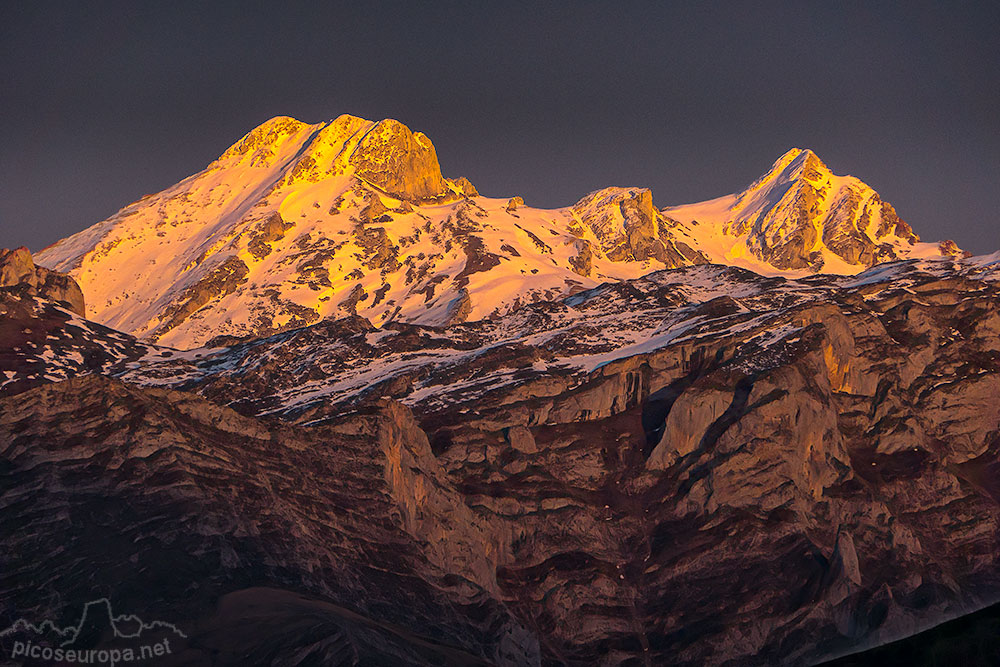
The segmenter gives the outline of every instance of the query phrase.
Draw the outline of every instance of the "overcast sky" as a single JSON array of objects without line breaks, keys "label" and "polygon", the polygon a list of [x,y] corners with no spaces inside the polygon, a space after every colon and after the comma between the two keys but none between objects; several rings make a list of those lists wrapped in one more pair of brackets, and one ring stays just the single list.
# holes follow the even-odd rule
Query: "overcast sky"
[{"label": "overcast sky", "polygon": [[256,11],[252,3],[0,2],[0,246],[28,245],[34,251],[103,219],[144,194],[158,191],[198,171],[256,125],[278,114],[314,123],[348,113],[371,119],[396,118],[434,140],[445,176],[467,176],[485,196],[522,196],[529,205],[553,207],[571,204],[591,190],[611,185],[651,187],[657,207],[726,195],[748,184],[790,147],[813,148],[835,173],[855,175],[874,187],[925,240],[951,238],[976,254],[1000,249],[997,211],[1000,176],[1000,15],[994,3],[898,3],[793,2],[771,3],[410,2],[288,3]]}]

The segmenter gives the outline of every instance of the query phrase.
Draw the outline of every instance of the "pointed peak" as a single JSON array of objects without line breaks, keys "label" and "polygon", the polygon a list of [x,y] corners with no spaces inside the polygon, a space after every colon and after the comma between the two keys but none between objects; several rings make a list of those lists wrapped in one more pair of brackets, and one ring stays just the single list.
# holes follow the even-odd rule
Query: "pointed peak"
[{"label": "pointed peak", "polygon": [[243,138],[254,137],[275,136],[297,132],[309,125],[290,116],[275,116],[265,121],[246,134]]},{"label": "pointed peak", "polygon": [[807,156],[816,156],[815,152],[811,149],[807,148],[801,148],[793,147],[787,151],[779,158],[777,162],[789,162],[804,154]]},{"label": "pointed peak", "polygon": [[267,120],[260,124],[255,130],[258,130],[267,128],[287,126],[304,126],[308,124],[293,117],[284,115],[278,115]]},{"label": "pointed peak", "polygon": [[330,122],[329,125],[356,125],[367,124],[371,122],[366,119],[349,114],[342,114]]},{"label": "pointed peak", "polygon": [[815,182],[827,177],[832,177],[832,173],[811,149],[791,148],[774,162],[771,168],[736,196],[736,201],[733,206],[733,211],[741,211],[759,201],[761,197],[772,198],[771,192],[778,200],[782,197],[788,185],[797,182]]},{"label": "pointed peak", "polygon": [[802,149],[793,161],[793,163],[801,164],[803,171],[807,171],[816,170],[830,172],[828,168],[815,152],[810,149]]},{"label": "pointed peak", "polygon": [[376,127],[384,128],[388,131],[404,131],[412,134],[412,132],[408,126],[394,118],[384,118],[376,123]]},{"label": "pointed peak", "polygon": [[344,114],[325,124],[317,134],[313,142],[316,145],[334,146],[339,148],[354,135],[367,132],[375,123],[360,117]]},{"label": "pointed peak", "polygon": [[341,136],[349,136],[361,130],[368,131],[374,124],[373,122],[363,118],[347,114],[342,114],[335,119],[325,124],[321,131],[321,135],[330,134],[335,134]]},{"label": "pointed peak", "polygon": [[812,149],[791,148],[774,162],[770,169],[744,190],[743,196],[775,183],[786,183],[800,179],[814,180],[823,174],[833,174]]},{"label": "pointed peak", "polygon": [[830,171],[815,152],[809,149],[792,148],[782,155],[772,166],[768,174],[778,175],[783,173],[792,178],[799,177],[803,172],[820,171]]}]

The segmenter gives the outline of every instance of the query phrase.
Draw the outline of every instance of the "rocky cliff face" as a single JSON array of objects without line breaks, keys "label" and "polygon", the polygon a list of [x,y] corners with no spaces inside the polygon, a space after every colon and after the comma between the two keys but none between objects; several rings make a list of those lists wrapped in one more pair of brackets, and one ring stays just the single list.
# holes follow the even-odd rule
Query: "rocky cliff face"
[{"label": "rocky cliff face", "polygon": [[[253,617],[252,645],[321,660],[394,660],[424,664],[483,660],[499,664],[804,664],[898,636],[999,598],[996,460],[1000,453],[1000,420],[993,406],[1000,384],[1000,256],[970,260],[908,261],[878,266],[855,277],[815,276],[793,281],[720,266],[687,267],[605,285],[560,300],[523,306],[507,317],[433,328],[399,322],[378,328],[356,315],[221,348],[176,352],[159,347],[109,365],[104,372],[127,382],[93,377],[37,387],[0,403],[8,526],[4,534],[17,535],[0,598],[13,609],[39,609],[40,582],[57,578],[61,595],[86,596],[94,583],[79,567],[99,562],[97,583],[111,580],[139,610],[148,608],[152,580],[170,608],[192,621],[193,651],[233,651],[230,629]],[[57,488],[42,481],[44,474],[63,480]]]},{"label": "rocky cliff face", "polygon": [[[5,497],[1,531],[9,547],[3,555],[3,617],[58,618],[66,601],[87,601],[98,591],[111,592],[116,608],[146,618],[171,618],[189,639],[175,648],[171,664],[259,664],[271,656],[285,656],[286,664],[538,664],[538,642],[493,596],[492,570],[478,564],[491,558],[471,511],[455,492],[439,486],[443,474],[408,412],[390,404],[317,430],[263,423],[186,394],[130,387],[97,374],[0,399],[0,439]],[[57,489],[48,481],[53,474],[63,481]]]},{"label": "rocky cliff face", "polygon": [[84,309],[78,285],[68,276],[34,266],[26,248],[12,251],[0,251],[0,301],[0,397],[17,394],[30,388],[91,373],[109,373],[126,361],[135,361],[155,351],[154,347],[81,317]]},{"label": "rocky cliff face", "polygon": [[112,217],[39,253],[39,263],[70,274],[80,283],[95,321],[153,342],[180,348],[198,347],[219,336],[258,337],[354,312],[379,326],[394,322],[439,326],[455,321],[456,311],[467,321],[503,316],[526,303],[557,299],[611,280],[635,279],[652,271],[713,262],[750,269],[762,274],[799,277],[816,272],[854,274],[887,260],[961,254],[955,246],[922,243],[873,190],[855,178],[834,176],[812,152],[795,149],[778,160],[769,172],[743,192],[701,204],[657,209],[649,189],[611,187],[589,194],[571,207],[548,210],[526,206],[522,198],[483,198],[466,178],[444,179],[431,140],[394,120],[370,121],[347,115],[312,126],[287,117],[274,118],[253,130],[202,171],[168,189],[128,205]]},{"label": "rocky cliff face", "polygon": [[0,286],[7,293],[15,292],[23,295],[36,296],[45,300],[59,302],[80,316],[86,316],[86,308],[83,294],[77,282],[67,275],[35,265],[30,252],[27,248],[22,247],[12,250],[0,248]]},{"label": "rocky cliff face", "polygon": [[412,133],[405,125],[393,120],[383,120],[366,132],[351,155],[350,162],[355,166],[357,175],[391,195],[402,199],[418,201],[451,194],[442,176],[435,149],[428,138],[421,133]]},{"label": "rocky cliff face", "polygon": [[669,229],[677,223],[667,218],[653,206],[652,193],[649,189],[631,190],[619,188],[608,188],[589,195],[575,205],[573,210],[580,220],[599,239],[601,250],[612,261],[645,261],[653,259],[670,268],[711,262],[708,256],[678,240]]}]

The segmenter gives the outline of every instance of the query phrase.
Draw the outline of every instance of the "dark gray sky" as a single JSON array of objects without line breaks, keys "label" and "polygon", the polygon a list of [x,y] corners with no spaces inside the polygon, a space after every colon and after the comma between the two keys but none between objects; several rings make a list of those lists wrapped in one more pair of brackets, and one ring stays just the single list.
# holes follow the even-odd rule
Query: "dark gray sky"
[{"label": "dark gray sky", "polygon": [[771,3],[653,2],[366,2],[285,4],[255,10],[256,3],[0,2],[0,246],[28,245],[33,251],[99,221],[144,194],[163,189],[199,170],[255,125],[279,114],[314,123],[348,113],[372,119],[394,117],[433,139],[446,176],[467,175],[486,196],[522,195],[533,206],[562,206],[601,186],[650,186],[658,207],[727,195],[749,183],[791,146],[813,148],[836,173],[851,173],[873,186],[927,240],[950,238],[977,254],[999,249],[1000,115],[1000,13],[994,3],[784,2]]}]

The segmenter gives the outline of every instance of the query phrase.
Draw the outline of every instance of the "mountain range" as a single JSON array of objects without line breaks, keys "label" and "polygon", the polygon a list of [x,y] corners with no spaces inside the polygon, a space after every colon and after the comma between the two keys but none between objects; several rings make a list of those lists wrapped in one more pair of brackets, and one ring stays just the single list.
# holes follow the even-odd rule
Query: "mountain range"
[{"label": "mountain range", "polygon": [[108,596],[119,610],[172,622],[188,636],[183,653],[162,664],[713,665],[815,664],[897,639],[1000,601],[1000,412],[1000,254],[969,258],[951,242],[924,243],[871,188],[853,177],[834,176],[812,151],[792,149],[743,191],[703,203],[656,208],[648,189],[608,187],[562,209],[533,209],[520,198],[485,198],[466,179],[442,177],[432,142],[397,122],[344,117],[314,126],[279,117],[252,131],[203,171],[33,256],[24,249],[0,253],[0,538],[0,616],[59,619],[62,605]]},{"label": "mountain range", "polygon": [[700,204],[655,208],[649,189],[610,186],[561,209],[533,209],[520,198],[484,198],[466,178],[443,179],[434,146],[427,137],[392,119],[374,122],[343,115],[332,122],[309,125],[287,117],[274,118],[251,131],[204,170],[163,191],[130,204],[110,218],[43,250],[35,259],[42,266],[68,273],[84,288],[93,320],[146,339],[179,348],[199,347],[219,336],[260,336],[350,314],[363,316],[377,326],[396,321],[437,326],[505,315],[524,303],[560,298],[608,281],[636,278],[655,270],[711,263],[739,266],[766,275],[797,277],[817,273],[855,274],[883,261],[961,254],[952,242],[924,243],[872,189],[856,178],[835,176],[812,151],[793,149],[782,155],[762,177],[738,193]]}]

